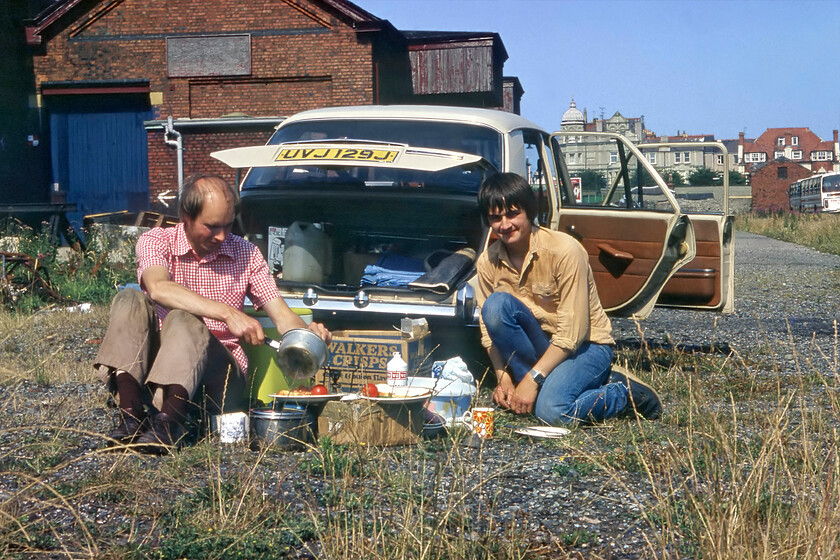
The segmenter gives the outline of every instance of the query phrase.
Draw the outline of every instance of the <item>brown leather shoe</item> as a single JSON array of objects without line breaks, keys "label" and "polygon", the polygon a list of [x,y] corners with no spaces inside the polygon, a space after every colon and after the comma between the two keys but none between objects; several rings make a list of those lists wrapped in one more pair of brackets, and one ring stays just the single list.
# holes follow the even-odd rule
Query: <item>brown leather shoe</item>
[{"label": "brown leather shoe", "polygon": [[135,441],[139,452],[158,455],[164,455],[177,448],[180,441],[184,436],[186,432],[185,427],[165,413],[158,413],[154,418],[149,429],[145,432]]},{"label": "brown leather shoe", "polygon": [[132,443],[138,439],[148,427],[148,418],[144,415],[136,415],[126,410],[120,409],[118,424],[106,437],[110,440],[107,444],[111,445],[126,444]]}]

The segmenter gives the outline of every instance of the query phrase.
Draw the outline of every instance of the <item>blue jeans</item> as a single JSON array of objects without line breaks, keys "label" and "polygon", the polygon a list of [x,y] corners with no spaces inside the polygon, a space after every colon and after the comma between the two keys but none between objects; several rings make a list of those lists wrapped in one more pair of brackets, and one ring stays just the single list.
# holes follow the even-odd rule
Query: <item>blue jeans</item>
[{"label": "blue jeans", "polygon": [[[612,346],[586,342],[572,356],[562,362],[549,373],[538,395],[534,411],[536,418],[551,425],[578,422],[599,422],[619,414],[630,400],[626,386],[620,383],[608,383],[613,352]],[[490,295],[482,307],[481,313],[487,332],[508,368],[517,385],[549,347],[551,341],[528,308],[512,294],[498,292]]]}]

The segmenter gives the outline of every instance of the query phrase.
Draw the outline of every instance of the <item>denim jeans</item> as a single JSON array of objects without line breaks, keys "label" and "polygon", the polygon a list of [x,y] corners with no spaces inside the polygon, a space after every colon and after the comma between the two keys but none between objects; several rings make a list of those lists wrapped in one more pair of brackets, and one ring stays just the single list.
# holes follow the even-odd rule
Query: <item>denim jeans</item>
[{"label": "denim jeans", "polygon": [[[627,387],[620,383],[608,383],[613,352],[612,346],[586,342],[571,356],[549,372],[537,399],[534,412],[537,419],[552,425],[576,422],[590,423],[603,421],[620,413],[629,401]],[[490,295],[482,307],[481,313],[487,332],[508,368],[517,385],[549,347],[551,341],[528,308],[512,294],[498,292]]]}]

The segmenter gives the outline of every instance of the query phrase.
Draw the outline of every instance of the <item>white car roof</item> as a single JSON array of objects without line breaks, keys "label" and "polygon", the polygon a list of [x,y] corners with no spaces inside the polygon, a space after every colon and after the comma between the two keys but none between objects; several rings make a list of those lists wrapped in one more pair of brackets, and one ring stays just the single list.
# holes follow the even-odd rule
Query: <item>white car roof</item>
[{"label": "white car roof", "polygon": [[463,107],[408,105],[366,105],[325,108],[306,111],[294,115],[284,120],[279,126],[280,128],[298,121],[328,119],[371,119],[426,120],[460,122],[490,126],[504,133],[523,128],[545,130],[540,126],[516,114],[498,110]]}]

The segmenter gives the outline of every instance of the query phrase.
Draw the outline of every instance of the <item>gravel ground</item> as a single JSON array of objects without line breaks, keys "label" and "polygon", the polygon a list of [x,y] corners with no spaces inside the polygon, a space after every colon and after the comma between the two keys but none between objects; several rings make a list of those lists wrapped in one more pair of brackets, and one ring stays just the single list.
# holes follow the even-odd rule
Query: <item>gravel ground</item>
[{"label": "gravel ground", "polygon": [[[717,345],[730,348],[740,354],[751,354],[760,350],[768,356],[766,362],[776,371],[792,371],[809,360],[831,375],[837,371],[836,353],[837,349],[836,326],[840,296],[840,257],[826,254],[793,244],[743,232],[736,232],[735,314],[719,315],[658,308],[640,325],[648,342],[673,343],[699,347]],[[631,320],[614,320],[614,334],[619,343],[639,344],[640,338],[637,327]]]},{"label": "gravel ground", "polygon": [[[479,446],[467,439],[444,440],[455,444],[458,468],[440,467],[451,462],[452,447],[433,442],[423,444],[411,457],[434,457],[428,461],[394,459],[393,468],[410,471],[415,480],[434,480],[436,471],[441,478],[426,490],[439,493],[457,492],[463,486],[458,473],[464,469],[477,479],[487,479],[480,492],[471,493],[466,502],[473,514],[477,533],[491,522],[485,511],[493,506],[500,531],[512,526],[529,537],[532,553],[549,558],[581,557],[626,559],[651,557],[644,541],[655,538],[639,516],[639,509],[653,499],[647,477],[643,473],[621,472],[619,476],[606,476],[603,471],[582,469],[563,441],[533,441],[511,435],[509,428],[499,427],[500,436]],[[631,346],[641,344],[640,327],[648,344],[681,344],[690,348],[727,347],[744,356],[761,353],[758,365],[772,372],[791,372],[808,360],[828,373],[835,372],[835,327],[840,259],[790,244],[739,232],[736,236],[736,313],[726,316],[660,309],[637,326],[632,320],[614,320],[615,334],[620,345]],[[146,541],[153,546],[158,538],[149,520],[135,517],[130,508],[115,508],[82,494],[71,503],[75,509],[45,508],[28,503],[23,480],[15,471],[37,458],[32,450],[33,426],[71,425],[82,431],[69,447],[58,442],[54,456],[79,459],[44,480],[53,483],[88,476],[91,471],[114,469],[118,458],[93,452],[102,446],[97,435],[109,429],[112,411],[106,408],[104,390],[83,374],[76,381],[52,386],[25,379],[0,394],[0,512],[41,516],[53,523],[59,542],[66,529],[67,544],[80,542],[72,535],[79,515],[106,534],[114,530],[115,543]],[[67,348],[71,367],[86,373],[106,318],[102,311],[87,328],[75,328],[48,342]],[[323,479],[299,471],[295,476],[273,477],[264,491],[285,503],[293,503],[326,485]],[[268,455],[261,465],[268,472],[294,473],[311,452],[279,452]],[[627,423],[573,433],[574,438],[597,439],[599,432],[633,429]],[[223,455],[220,469],[236,468],[237,458],[248,450],[228,450]],[[42,557],[87,557],[84,547],[64,553],[57,544],[52,552]],[[301,557],[318,556],[318,545],[312,542],[308,551],[303,547],[291,552]],[[158,467],[177,458],[146,458],[143,463]],[[9,336],[2,350],[6,354],[22,351]],[[204,483],[198,475],[185,476],[185,488]],[[562,541],[572,534],[584,536],[572,547]],[[130,537],[124,527],[136,522]],[[516,420],[503,414],[500,424]],[[41,328],[36,320],[31,328]]]}]

